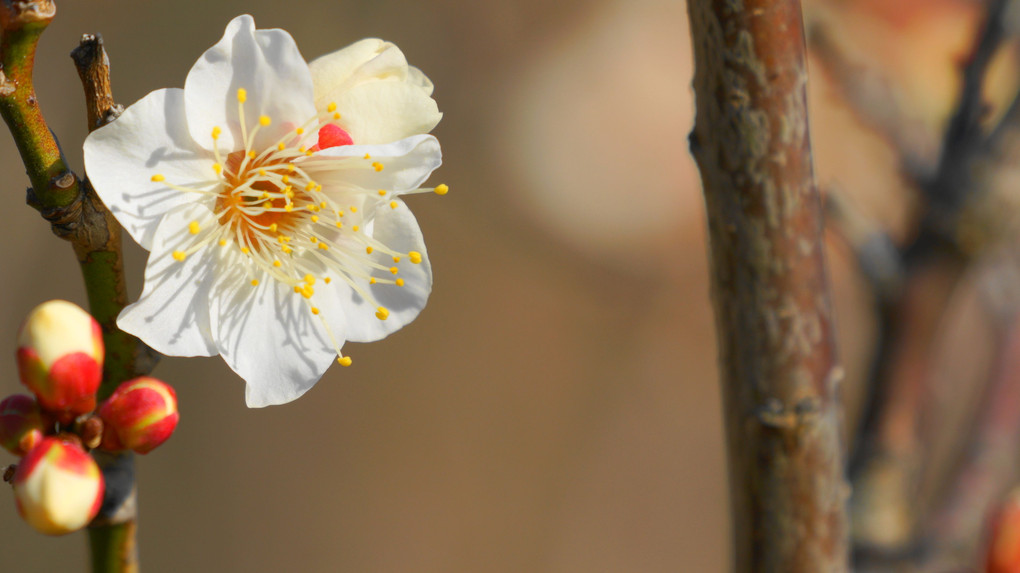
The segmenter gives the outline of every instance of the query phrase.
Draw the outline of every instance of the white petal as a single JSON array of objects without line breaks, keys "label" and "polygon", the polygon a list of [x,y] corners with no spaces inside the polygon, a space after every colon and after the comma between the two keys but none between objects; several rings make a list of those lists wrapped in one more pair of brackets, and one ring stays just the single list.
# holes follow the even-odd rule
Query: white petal
[{"label": "white petal", "polygon": [[308,64],[315,90],[316,108],[324,109],[335,95],[357,82],[371,79],[377,76],[389,76],[396,75],[402,79],[408,66],[403,54],[394,44],[375,38],[366,38],[331,53],[320,56]]},{"label": "white petal", "polygon": [[342,124],[354,141],[360,144],[376,144],[393,142],[406,137],[430,132],[441,120],[442,116],[435,101],[417,85],[394,80],[383,80],[358,85],[337,95],[334,99],[342,116]]},{"label": "white petal", "polygon": [[[418,135],[385,145],[359,145],[341,146],[319,151],[317,155],[329,157],[346,157],[363,158],[367,153],[372,159],[363,161],[358,167],[353,166],[342,169],[318,171],[309,169],[314,179],[324,185],[328,193],[331,186],[353,185],[366,189],[384,189],[396,195],[417,189],[442,162],[442,158],[440,146],[437,139],[430,135]],[[383,166],[382,171],[376,171],[371,163],[380,162]]]},{"label": "white petal", "polygon": [[[395,276],[406,281],[403,287],[381,284],[370,285],[367,281],[360,281],[360,286],[371,293],[378,304],[390,311],[387,320],[379,320],[376,316],[377,306],[360,296],[344,281],[332,281],[329,286],[343,305],[347,321],[347,340],[354,342],[372,342],[383,338],[414,320],[424,307],[431,291],[432,273],[421,231],[412,213],[402,201],[398,201],[398,207],[394,210],[386,204],[380,204],[376,210],[372,233],[375,238],[392,249],[401,252],[418,251],[422,257],[422,263],[414,264],[404,257],[398,265],[399,273]],[[390,256],[376,252],[374,259],[385,267],[394,266]],[[394,276],[385,270],[374,271],[374,277],[393,280]]]},{"label": "white petal", "polygon": [[366,39],[340,50],[318,58],[309,64],[315,88],[317,109],[324,109],[331,103],[336,103],[343,119],[339,121],[357,144],[373,144],[388,143],[414,135],[428,133],[437,125],[442,116],[435,101],[430,97],[434,85],[416,68],[409,66],[402,52],[393,44],[376,39]]},{"label": "white petal", "polygon": [[252,16],[241,15],[229,23],[221,40],[203,54],[190,71],[185,84],[185,92],[189,128],[194,139],[202,145],[212,147],[211,133],[214,126],[223,129],[219,142],[222,149],[235,150],[244,148],[238,116],[238,89],[245,89],[248,97],[244,107],[246,128],[250,130],[257,124],[260,115],[269,116],[273,123],[259,132],[255,147],[262,148],[272,144],[287,130],[315,117],[314,96],[310,72],[293,39],[287,32],[278,29],[256,30]]},{"label": "white petal", "polygon": [[[212,332],[220,353],[229,366],[247,382],[246,401],[249,407],[260,407],[289,402],[299,397],[312,387],[334,360],[336,352],[321,318],[311,313],[307,301],[287,286],[262,274],[258,287],[252,287],[246,262],[232,249],[224,250],[234,261],[224,259],[220,268],[226,270],[218,277],[213,290],[210,306]],[[343,323],[329,326],[340,345],[344,341]]]},{"label": "white petal", "polygon": [[[219,247],[214,243],[190,255],[183,261],[176,261],[171,254],[175,251],[185,251],[215,228],[216,222],[212,212],[205,206],[192,203],[175,208],[164,217],[156,231],[152,246],[152,252],[146,265],[144,289],[139,300],[123,310],[118,318],[118,326],[126,332],[133,334],[160,353],[173,356],[213,356],[218,353],[211,335],[208,301],[218,261],[214,249]],[[204,231],[194,236],[189,231],[189,223],[196,221]]]},{"label": "white petal", "polygon": [[[186,202],[196,200],[198,195],[184,193],[167,187],[165,182],[188,187],[211,181],[214,176],[212,155],[196,144],[189,134],[185,117],[184,92],[180,89],[165,89],[152,92],[125,110],[117,120],[91,133],[84,142],[84,157],[87,174],[98,195],[130,234],[142,247],[151,250],[157,223],[169,209]],[[156,174],[164,175],[165,183],[154,182],[150,179]]]}]

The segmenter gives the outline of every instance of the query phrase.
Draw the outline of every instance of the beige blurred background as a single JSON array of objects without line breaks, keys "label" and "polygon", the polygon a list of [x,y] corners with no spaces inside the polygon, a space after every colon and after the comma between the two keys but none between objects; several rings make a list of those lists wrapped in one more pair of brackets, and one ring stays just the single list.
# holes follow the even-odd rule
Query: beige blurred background
[{"label": "beige blurred background", "polygon": [[[176,386],[183,418],[174,440],[138,461],[141,520],[139,539],[144,571],[569,572],[721,572],[727,569],[726,479],[700,192],[686,142],[693,114],[690,51],[684,2],[672,0],[473,1],[469,0],[185,1],[62,0],[56,21],[43,37],[37,64],[39,102],[77,170],[86,125],[80,87],[68,55],[82,32],[102,33],[111,57],[115,99],[127,105],[155,88],[182,86],[189,68],[237,13],[252,13],[258,25],[289,30],[308,59],[371,35],[394,41],[433,80],[444,119],[437,130],[446,161],[433,180],[451,185],[447,197],[421,196],[411,201],[427,239],[436,277],[431,303],[416,322],[383,342],[344,347],[356,360],[352,369],[332,368],[316,387],[296,403],[255,411],[244,407],[243,384],[219,359],[165,359],[154,373]],[[939,129],[952,100],[955,64],[974,13],[966,0],[914,1],[825,2],[856,48],[902,78],[903,95],[932,131]],[[31,306],[50,298],[85,300],[73,254],[22,201],[27,181],[10,137],[0,136],[7,245],[0,281],[0,332],[7,332],[9,352],[0,352],[0,393],[20,391],[13,358],[15,329]],[[812,69],[811,100],[819,182],[843,188],[867,212],[901,235],[910,203],[888,147],[856,122],[818,70]],[[41,538],[17,518],[10,495],[0,495],[0,567],[6,571],[85,570],[85,537]],[[830,261],[849,384],[861,379],[871,325],[867,295],[839,242],[832,241]],[[129,285],[138,294],[145,254],[133,245],[128,252]]]}]

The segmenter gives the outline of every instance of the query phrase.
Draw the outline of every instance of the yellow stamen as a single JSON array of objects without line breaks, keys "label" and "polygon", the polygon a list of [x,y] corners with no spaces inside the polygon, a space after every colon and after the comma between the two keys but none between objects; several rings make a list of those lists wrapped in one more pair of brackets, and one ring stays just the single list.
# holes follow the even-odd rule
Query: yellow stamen
[{"label": "yellow stamen", "polygon": [[196,221],[192,221],[189,225],[189,232],[190,234],[195,235],[199,233],[200,231],[200,226],[198,222]]},{"label": "yellow stamen", "polygon": [[241,103],[245,103],[247,98],[247,93],[245,89],[240,87],[237,91],[237,98],[240,104]]},{"label": "yellow stamen", "polygon": [[375,314],[378,319],[382,320],[386,320],[389,315],[389,311],[384,307],[378,307],[377,311]]},{"label": "yellow stamen", "polygon": [[183,262],[185,260],[187,255],[183,252],[178,250],[174,250],[172,254],[173,258],[179,262]]},{"label": "yellow stamen", "polygon": [[408,255],[410,262],[414,264],[420,264],[422,261],[422,254],[416,251],[410,251]]},{"label": "yellow stamen", "polygon": [[165,176],[161,174],[154,174],[151,178],[152,183],[153,182],[161,182],[165,180]]},{"label": "yellow stamen", "polygon": [[347,367],[351,366],[352,362],[352,358],[348,356],[338,357],[338,362],[341,366],[346,367]]},{"label": "yellow stamen", "polygon": [[439,184],[434,190],[435,193],[442,196],[443,195],[447,194],[449,189],[447,185],[445,184]]},{"label": "yellow stamen", "polygon": [[263,126],[269,126],[271,123],[271,118],[267,116],[263,115],[259,117],[259,123]]}]

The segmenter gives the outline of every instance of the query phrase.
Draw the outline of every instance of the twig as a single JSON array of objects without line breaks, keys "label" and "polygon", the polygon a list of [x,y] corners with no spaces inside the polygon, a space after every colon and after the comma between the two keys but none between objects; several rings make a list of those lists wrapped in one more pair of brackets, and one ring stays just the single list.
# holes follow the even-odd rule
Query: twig
[{"label": "twig", "polygon": [[[128,302],[123,267],[120,225],[100,201],[86,179],[83,189],[81,221],[73,240],[75,250],[85,281],[92,314],[103,328],[106,347],[106,364],[100,398],[108,396],[122,380],[145,373],[139,370],[140,362],[151,368],[151,363],[137,359],[144,347],[137,339],[116,327],[116,318]],[[130,453],[95,455],[106,479],[106,495],[99,515],[89,528],[93,572],[134,572],[139,568],[135,538],[136,522],[136,490],[132,457]],[[100,36],[84,35],[80,44],[71,54],[85,90],[89,130],[94,130],[115,118],[121,109],[114,103],[110,86],[108,59]]]},{"label": "twig", "polygon": [[800,4],[797,0],[746,0],[742,3],[711,0],[688,1],[694,49],[697,116],[690,144],[701,173],[707,206],[712,257],[713,293],[720,352],[729,454],[736,571],[804,572],[848,570],[844,504],[848,493],[843,478],[843,449],[837,390],[842,373],[836,362],[829,294],[823,257],[821,207],[814,181],[807,121],[805,52]]}]

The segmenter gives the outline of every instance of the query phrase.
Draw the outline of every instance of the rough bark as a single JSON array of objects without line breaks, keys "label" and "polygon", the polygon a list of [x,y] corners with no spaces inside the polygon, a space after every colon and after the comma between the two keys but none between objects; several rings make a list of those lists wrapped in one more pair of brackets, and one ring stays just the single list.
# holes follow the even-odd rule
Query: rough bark
[{"label": "rough bark", "polygon": [[838,392],[841,371],[837,365],[830,299],[824,262],[821,205],[814,180],[807,120],[805,45],[799,0],[688,0],[695,58],[696,125],[691,135],[691,149],[701,173],[707,207],[715,307],[728,443],[736,571],[827,572],[847,571],[846,487]]}]

